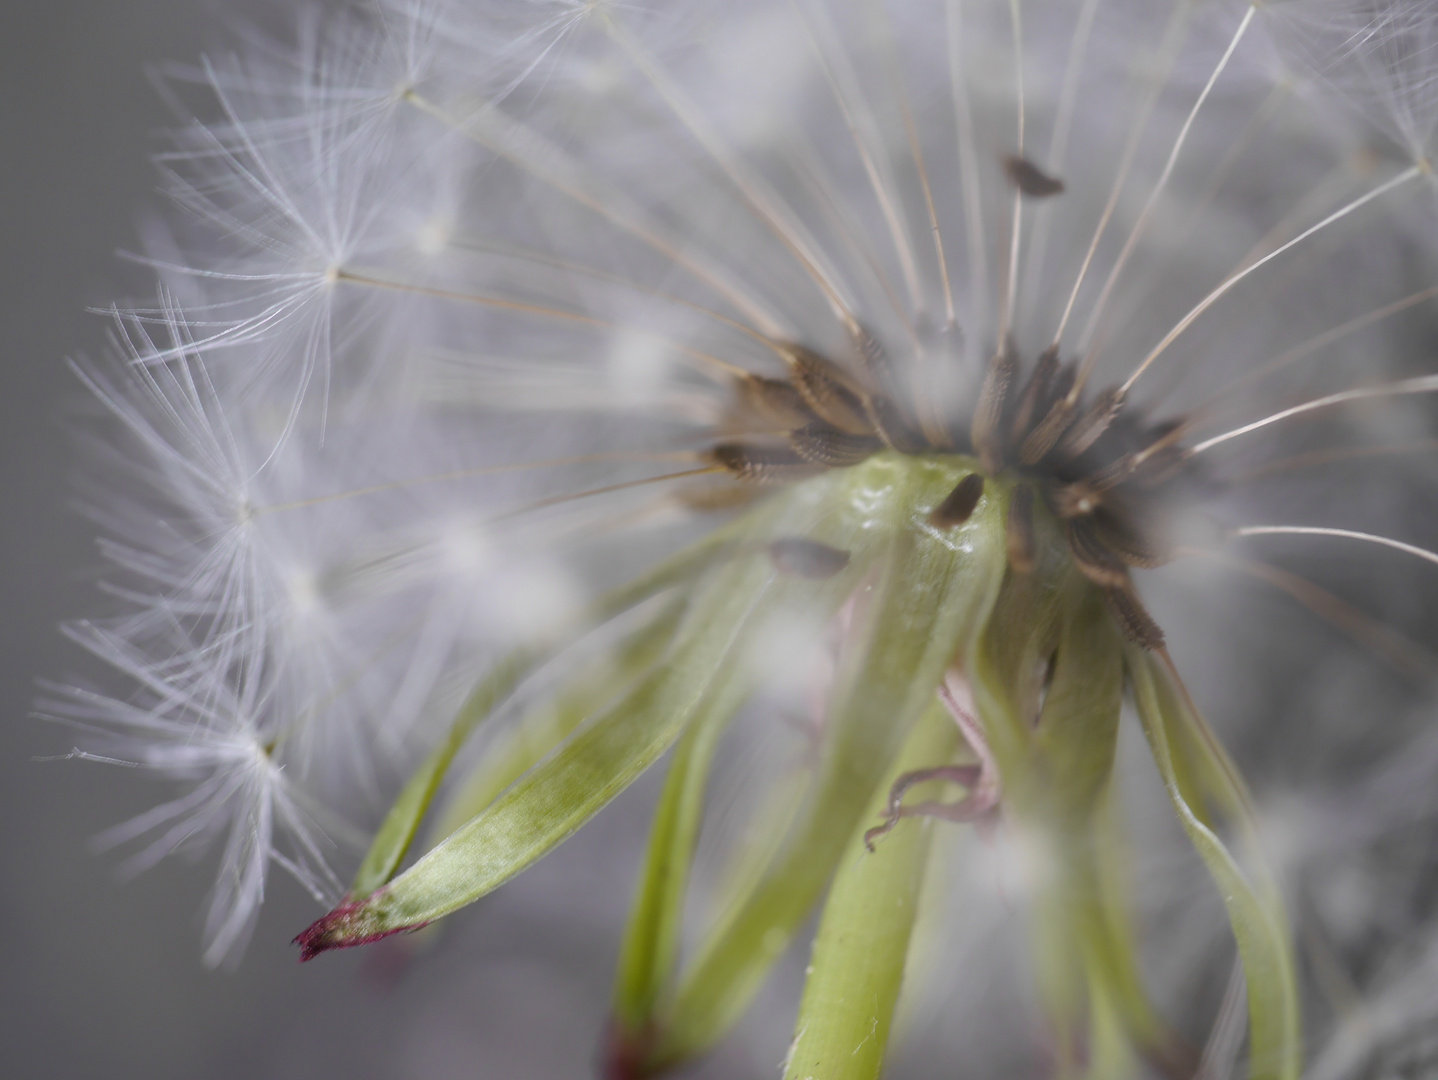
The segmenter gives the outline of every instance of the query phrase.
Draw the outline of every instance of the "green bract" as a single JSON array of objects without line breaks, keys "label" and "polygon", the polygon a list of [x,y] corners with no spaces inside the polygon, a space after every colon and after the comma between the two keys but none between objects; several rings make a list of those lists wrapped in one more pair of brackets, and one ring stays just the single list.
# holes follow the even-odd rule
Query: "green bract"
[{"label": "green bract", "polygon": [[[1032,894],[1040,986],[1063,1075],[1122,1076],[1136,1055],[1180,1065],[1186,1052],[1150,1003],[1139,972],[1136,928],[1125,905],[1124,856],[1112,773],[1125,688],[1130,692],[1179,819],[1222,892],[1248,979],[1252,1077],[1297,1077],[1299,1036],[1292,961],[1281,906],[1258,861],[1243,786],[1181,687],[1166,656],[1127,644],[1102,593],[1076,567],[1058,524],[1041,511],[1035,516],[1033,563],[1015,571],[1007,555],[1005,522],[1020,475],[992,477],[963,521],[930,516],[979,464],[962,456],[882,453],[777,492],[708,540],[595,606],[591,625],[639,607],[637,625],[604,656],[583,665],[532,711],[462,785],[445,818],[443,840],[391,880],[436,790],[469,733],[565,642],[515,653],[479,685],[455,721],[451,737],[412,778],[380,831],[346,902],[300,936],[307,955],[421,926],[487,894],[564,840],[665,753],[673,749],[618,968],[610,1067],[613,1076],[653,1075],[708,1049],[733,1025],[816,906],[822,913],[786,1076],[793,1078],[874,1078],[882,1066],[931,845],[949,826],[907,817],[866,851],[865,840],[904,777],[960,761],[1002,791],[996,817],[1043,865]],[[680,957],[687,889],[714,752],[728,723],[759,688],[753,643],[799,628],[828,629],[837,641],[816,765],[786,793],[783,834],[748,853],[712,929],[689,958]],[[972,694],[984,745],[964,736],[936,692],[945,681]],[[828,554],[815,574],[787,570],[774,545],[800,541]],[[902,793],[904,807],[945,813],[945,785],[933,780]],[[1241,866],[1220,838],[1224,824],[1237,829],[1249,862]]]}]

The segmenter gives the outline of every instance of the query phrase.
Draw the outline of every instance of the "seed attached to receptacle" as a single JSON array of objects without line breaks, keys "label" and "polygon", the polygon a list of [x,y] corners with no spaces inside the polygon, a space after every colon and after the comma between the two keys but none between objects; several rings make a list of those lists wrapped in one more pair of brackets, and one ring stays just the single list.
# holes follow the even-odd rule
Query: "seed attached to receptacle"
[{"label": "seed attached to receptacle", "polygon": [[815,417],[798,390],[787,381],[756,375],[749,375],[738,381],[737,391],[744,410],[765,425],[782,429],[797,427],[812,422]]},{"label": "seed attached to receptacle", "polygon": [[929,522],[938,528],[953,528],[967,521],[974,511],[984,491],[984,477],[978,473],[971,473],[962,479],[947,497],[930,513]]},{"label": "seed attached to receptacle", "polygon": [[1100,394],[1086,412],[1068,431],[1060,444],[1060,449],[1064,454],[1075,457],[1084,453],[1108,430],[1125,405],[1125,395],[1121,388],[1113,388]]},{"label": "seed attached to receptacle", "polygon": [[708,450],[708,458],[740,480],[761,483],[782,483],[805,478],[815,472],[815,466],[787,446],[748,445],[741,443],[721,443]]},{"label": "seed attached to receptacle", "polygon": [[969,436],[986,472],[997,473],[1004,464],[1004,441],[1001,426],[1008,397],[1018,372],[1018,360],[1010,343],[1006,343],[991,359],[974,412]]},{"label": "seed attached to receptacle", "polygon": [[882,441],[870,436],[848,434],[819,423],[808,425],[789,434],[789,443],[794,452],[805,461],[827,468],[840,468],[858,464],[883,447]]},{"label": "seed attached to receptacle", "polygon": [[1104,596],[1110,611],[1128,640],[1149,651],[1163,649],[1165,642],[1164,633],[1138,598],[1131,585],[1105,589]]},{"label": "seed attached to receptacle", "polygon": [[1080,519],[1073,519],[1066,523],[1065,531],[1071,553],[1080,571],[1090,580],[1104,588],[1126,588],[1129,582],[1127,565],[1101,541],[1090,524]]},{"label": "seed attached to receptacle", "polygon": [[848,435],[857,436],[872,435],[872,427],[867,418],[862,397],[852,389],[842,370],[812,350],[796,348],[794,352],[792,383],[812,412],[829,425]]}]

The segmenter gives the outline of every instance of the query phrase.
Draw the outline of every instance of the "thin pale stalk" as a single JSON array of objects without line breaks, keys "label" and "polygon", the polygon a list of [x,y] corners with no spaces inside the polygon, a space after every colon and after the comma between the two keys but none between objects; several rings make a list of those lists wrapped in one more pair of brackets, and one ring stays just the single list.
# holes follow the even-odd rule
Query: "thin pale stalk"
[{"label": "thin pale stalk", "polygon": [[[980,326],[988,304],[989,284],[987,249],[976,138],[963,57],[962,10],[964,0],[947,0],[945,9],[950,82],[957,128],[957,143],[965,218],[965,239],[970,271],[969,291],[971,295],[970,326]],[[977,359],[975,335],[970,335],[969,351],[971,360]]]},{"label": "thin pale stalk", "polygon": [[379,289],[386,289],[430,297],[434,299],[472,304],[588,326],[603,330],[620,330],[648,337],[697,363],[696,369],[712,377],[716,370],[730,377],[744,377],[751,373],[746,369],[640,326],[619,323],[587,314],[556,307],[506,299],[501,297],[439,289],[415,283],[382,278],[356,271],[341,269],[335,272],[335,281]]},{"label": "thin pale stalk", "polygon": [[1349,320],[1330,330],[1317,335],[1260,364],[1226,386],[1195,411],[1202,412],[1210,411],[1214,402],[1230,397],[1288,365],[1328,346],[1351,334],[1427,301],[1438,297],[1438,285],[1418,291]]},{"label": "thin pale stalk", "polygon": [[1117,282],[1143,235],[1153,212],[1171,177],[1195,121],[1255,16],[1257,5],[1250,5],[1225,51],[1181,126],[1164,166],[1106,280],[1079,340],[1079,351],[1086,354],[1093,342],[1095,333]]},{"label": "thin pale stalk", "polygon": [[[681,241],[664,236],[645,220],[643,211],[629,205],[618,193],[593,191],[591,172],[567,160],[560,149],[543,142],[538,135],[518,122],[510,119],[493,103],[480,107],[467,120],[456,117],[410,89],[403,100],[441,123],[521,169],[605,219],[665,257],[722,296],[754,322],[760,333],[772,338],[784,337],[783,328],[754,297],[749,296],[718,270],[687,253]],[[549,155],[558,165],[547,168],[534,158],[537,150]],[[504,130],[494,134],[480,127],[485,121]],[[526,154],[519,144],[529,142],[531,153]]]},{"label": "thin pale stalk", "polygon": [[1140,106],[1123,151],[1109,195],[1065,306],[1051,344],[1057,347],[1061,342],[1081,290],[1099,246],[1113,215],[1133,164],[1147,124],[1161,92],[1171,74],[1186,24],[1189,5],[1181,3],[1174,5],[1159,52],[1162,77],[1156,80]]},{"label": "thin pale stalk", "polygon": [[1304,526],[1245,526],[1233,530],[1232,535],[1239,537],[1267,535],[1296,535],[1329,537],[1347,539],[1384,546],[1419,558],[1438,565],[1438,553],[1421,547],[1391,538],[1359,531],[1335,528]]},{"label": "thin pale stalk", "polygon": [[769,230],[809,276],[846,328],[857,332],[858,322],[830,276],[821,267],[819,259],[794,223],[785,221],[762,189],[758,179],[743,169],[716,132],[704,120],[700,112],[662,72],[654,61],[612,17],[607,17],[606,26],[615,41],[654,88],[664,102],[727,177],[757,220]]},{"label": "thin pale stalk", "polygon": [[[892,177],[882,170],[849,103],[848,95],[861,96],[856,76],[847,63],[837,72],[816,35],[816,21],[821,20],[824,12],[805,0],[791,0],[796,8],[808,9],[800,14],[805,30],[836,106],[839,110],[884,219],[899,262],[912,309],[917,313],[923,310],[923,302],[917,265],[892,187]],[[826,19],[822,24],[831,41],[835,35]],[[835,48],[837,60],[844,60],[842,53]]]},{"label": "thin pale stalk", "polygon": [[[934,822],[921,819],[905,820],[870,853],[855,836],[828,892],[814,943],[794,1038],[785,1066],[785,1080],[875,1080],[881,1074],[930,852]],[[868,819],[883,818],[890,786],[904,773],[948,762],[958,745],[958,731],[943,708],[935,705],[917,725],[869,809]]]},{"label": "thin pale stalk", "polygon": [[[1023,192],[1015,185],[1012,210],[1010,243],[1007,264],[1006,284],[996,336],[996,349],[1004,350],[1014,314],[1018,286],[1022,231]],[[1024,157],[1026,113],[1023,37],[1020,0],[1009,0],[1014,52],[1013,64],[1015,76],[1017,119],[1016,156]]]},{"label": "thin pale stalk", "polygon": [[1190,452],[1198,454],[1230,440],[1287,419],[1315,411],[1355,401],[1415,394],[1438,392],[1438,375],[1413,378],[1382,386],[1364,387],[1336,393],[1282,410],[1254,422],[1212,437],[1195,445]]},{"label": "thin pale stalk", "polygon": [[[1078,97],[1078,85],[1083,66],[1083,58],[1089,44],[1099,0],[1084,0],[1072,36],[1052,134],[1044,166],[1053,173],[1062,176],[1067,162],[1067,147]],[[1038,276],[1046,262],[1049,233],[1053,218],[1052,209],[1041,204],[1034,215],[1034,227],[1031,231],[1022,292],[1028,299],[1026,307],[1032,311],[1037,301]]]},{"label": "thin pale stalk", "polygon": [[1127,394],[1137,380],[1190,326],[1219,300],[1251,274],[1322,230],[1346,217],[1370,202],[1425,174],[1424,165],[1415,165],[1349,203],[1262,258],[1230,276],[1177,323],[1143,360],[1120,388],[1121,393]]}]

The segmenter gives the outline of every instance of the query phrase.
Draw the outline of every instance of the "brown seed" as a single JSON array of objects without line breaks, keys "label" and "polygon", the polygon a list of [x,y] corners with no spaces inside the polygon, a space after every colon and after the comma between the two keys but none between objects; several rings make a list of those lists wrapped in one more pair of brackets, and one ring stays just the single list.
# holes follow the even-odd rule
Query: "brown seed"
[{"label": "brown seed", "polygon": [[708,453],[709,459],[739,479],[759,483],[780,483],[804,478],[817,472],[816,467],[788,447],[782,446],[748,445],[740,443],[724,443],[712,447]]},{"label": "brown seed", "polygon": [[1044,172],[1031,162],[1018,156],[1008,156],[1003,159],[1003,167],[1010,182],[1025,195],[1036,198],[1047,198],[1061,193],[1066,189],[1063,181]]},{"label": "brown seed", "polygon": [[1081,572],[1096,584],[1108,588],[1122,588],[1129,584],[1128,568],[1121,559],[1105,546],[1087,522],[1075,519],[1066,524],[1066,537],[1072,554]]},{"label": "brown seed", "polygon": [[819,466],[835,468],[846,467],[861,462],[882,448],[882,442],[871,436],[857,436],[838,431],[823,424],[814,423],[789,434],[790,447],[803,460]]},{"label": "brown seed", "polygon": [[1162,630],[1147,611],[1130,584],[1123,587],[1105,589],[1104,595],[1111,612],[1128,640],[1147,650],[1154,651],[1164,647],[1165,638]]},{"label": "brown seed", "polygon": [[859,389],[839,367],[811,350],[797,347],[792,350],[792,383],[813,413],[833,427],[849,435],[869,435],[873,433]]},{"label": "brown seed", "polygon": [[962,479],[945,499],[930,513],[929,522],[937,528],[953,528],[967,521],[975,509],[983,493],[985,484],[983,475],[977,473],[971,473]]},{"label": "brown seed", "polygon": [[1108,429],[1124,407],[1125,396],[1122,390],[1115,388],[1102,393],[1065,434],[1060,445],[1060,453],[1076,458],[1090,448]]},{"label": "brown seed", "polygon": [[1053,448],[1071,424],[1077,401],[1066,392],[1063,396],[1056,396],[1053,404],[1044,416],[1025,437],[1020,447],[1019,458],[1021,464],[1032,466],[1038,464]]},{"label": "brown seed", "polygon": [[717,477],[718,482],[698,483],[676,490],[671,497],[681,506],[696,512],[711,512],[733,509],[750,504],[761,495],[759,488],[752,484],[734,484],[729,478]]},{"label": "brown seed", "polygon": [[1001,424],[1006,402],[1017,371],[1017,361],[1010,342],[1006,344],[991,360],[975,410],[971,427],[971,443],[986,471],[993,475],[1003,467],[1004,459]]},{"label": "brown seed", "polygon": [[807,580],[825,580],[834,576],[846,568],[850,560],[850,554],[846,551],[815,541],[797,537],[786,537],[771,542],[768,546],[768,554],[776,570],[782,574]]},{"label": "brown seed", "polygon": [[1022,484],[1014,492],[1007,515],[1005,537],[1009,565],[1018,573],[1030,573],[1034,568],[1036,557],[1033,511],[1034,507],[1034,494],[1032,488]]},{"label": "brown seed", "polygon": [[800,392],[787,381],[756,375],[748,375],[739,380],[736,390],[741,407],[761,423],[755,426],[788,430],[813,421],[815,417]]},{"label": "brown seed", "polygon": [[[880,342],[865,328],[857,324],[849,327],[849,337],[853,354],[857,357],[863,385],[855,388],[861,398],[870,428],[889,448],[901,453],[916,454],[934,448],[919,428],[913,409],[903,402],[907,395],[896,372],[893,359]],[[945,448],[951,448],[952,442],[941,440]]]},{"label": "brown seed", "polygon": [[1019,399],[1019,404],[1010,427],[1010,438],[1015,441],[1022,440],[1035,419],[1046,415],[1052,404],[1054,396],[1052,389],[1061,367],[1058,357],[1058,346],[1052,345],[1040,355]]},{"label": "brown seed", "polygon": [[862,370],[872,383],[882,390],[889,390],[888,381],[893,376],[893,361],[880,342],[862,326],[851,327],[849,336],[853,350],[859,359]]}]

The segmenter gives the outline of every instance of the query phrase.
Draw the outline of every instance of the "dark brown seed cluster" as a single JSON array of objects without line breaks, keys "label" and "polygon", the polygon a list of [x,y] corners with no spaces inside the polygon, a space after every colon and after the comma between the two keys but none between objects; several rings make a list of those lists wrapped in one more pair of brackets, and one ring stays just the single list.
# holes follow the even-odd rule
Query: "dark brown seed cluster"
[{"label": "dark brown seed cluster", "polygon": [[[1005,342],[992,360],[970,410],[953,421],[918,403],[918,392],[905,392],[887,353],[873,336],[851,325],[852,366],[842,366],[801,345],[780,347],[789,368],[786,379],[748,375],[737,381],[735,404],[727,428],[739,436],[712,446],[709,459],[739,481],[782,483],[857,464],[884,447],[902,453],[965,453],[977,457],[985,475],[1018,478],[1006,521],[1007,560],[1014,573],[1030,573],[1037,559],[1035,512],[1039,498],[1061,525],[1071,554],[1082,573],[1103,590],[1117,621],[1129,639],[1149,649],[1162,648],[1164,636],[1134,591],[1130,569],[1161,565],[1176,554],[1166,526],[1191,497],[1194,478],[1189,452],[1178,444],[1184,427],[1178,422],[1151,424],[1128,408],[1121,389],[1085,395],[1086,374],[1075,363],[1062,361],[1056,346],[1044,351],[1025,373],[1012,342]],[[935,527],[956,527],[971,515],[983,494],[983,475],[967,476],[930,515]],[[1001,162],[1011,184],[1024,197],[1047,198],[1063,192],[1064,184],[1027,160],[1011,156]]]},{"label": "dark brown seed cluster", "polygon": [[[1133,413],[1117,390],[1086,395],[1075,363],[1061,361],[1055,348],[1042,353],[1026,372],[1011,345],[993,357],[966,423],[924,422],[895,389],[885,354],[873,340],[856,333],[857,372],[798,345],[785,350],[790,369],[787,379],[748,375],[735,384],[736,398],[728,429],[737,435],[710,448],[709,459],[739,480],[768,484],[795,481],[829,469],[853,466],[885,447],[903,453],[966,453],[978,458],[987,477],[1007,474],[1019,481],[1009,509],[1006,544],[1013,572],[1029,573],[1036,559],[1035,515],[1039,499],[1060,524],[1076,564],[1105,594],[1115,617],[1130,639],[1148,648],[1160,648],[1164,637],[1137,597],[1129,574],[1132,567],[1156,567],[1175,555],[1165,526],[1187,495],[1193,478],[1179,423],[1151,424]],[[967,477],[932,513],[931,519],[938,527],[953,527],[968,519],[983,493],[983,477]]]}]

